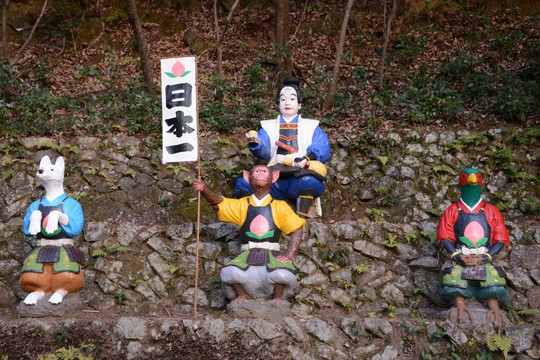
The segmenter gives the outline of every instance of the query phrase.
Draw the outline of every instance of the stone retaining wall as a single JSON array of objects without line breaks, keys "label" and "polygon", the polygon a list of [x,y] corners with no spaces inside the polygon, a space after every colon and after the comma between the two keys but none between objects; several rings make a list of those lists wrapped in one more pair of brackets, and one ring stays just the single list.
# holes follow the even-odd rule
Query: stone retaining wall
[{"label": "stone retaining wall", "polygon": [[[493,129],[485,132],[393,133],[378,139],[337,139],[329,165],[328,188],[322,199],[324,217],[310,220],[295,264],[300,271],[299,284],[290,306],[278,320],[244,315],[239,322],[224,313],[226,302],[219,288],[219,268],[239,252],[236,227],[218,222],[208,204],[202,203],[202,223],[200,229],[198,307],[204,314],[204,319],[182,320],[192,315],[195,286],[197,196],[189,185],[197,175],[195,164],[160,164],[160,145],[153,137],[139,138],[129,137],[56,139],[36,138],[5,140],[2,147],[0,193],[0,303],[6,315],[14,314],[16,305],[25,295],[17,285],[22,261],[33,243],[22,234],[22,219],[30,203],[44,194],[43,189],[35,184],[37,165],[44,154],[54,159],[61,154],[66,158],[66,192],[81,202],[85,216],[85,227],[77,242],[87,260],[84,270],[86,281],[80,295],[87,309],[106,314],[138,313],[164,316],[182,332],[201,332],[219,341],[225,341],[236,331],[255,341],[270,342],[277,338],[289,344],[281,353],[293,358],[344,358],[403,359],[408,350],[412,329],[420,326],[421,339],[426,343],[434,333],[443,332],[459,346],[474,338],[481,345],[492,335],[493,326],[482,324],[467,331],[443,320],[448,308],[438,296],[439,269],[446,256],[434,242],[435,230],[443,210],[458,198],[457,175],[462,168],[474,166],[488,171],[484,198],[501,208],[513,244],[498,257],[508,271],[509,289],[513,304],[507,311],[512,323],[505,334],[514,340],[514,352],[523,353],[538,346],[533,322],[540,304],[540,227],[538,219],[538,166],[539,143],[524,130],[515,132]],[[234,177],[255,162],[234,139],[221,138],[216,141],[202,139],[201,172],[209,187],[230,197]],[[159,344],[147,349],[152,333],[166,333],[163,326],[149,329],[148,319],[127,316],[109,325],[134,357],[142,345],[152,354],[161,352]],[[142,321],[141,337],[131,338],[118,328],[132,321]],[[520,320],[528,324],[526,328],[515,328]],[[472,304],[480,315],[483,310],[481,304]],[[268,310],[262,305],[255,313],[264,313]],[[15,325],[5,322],[4,329]]]}]

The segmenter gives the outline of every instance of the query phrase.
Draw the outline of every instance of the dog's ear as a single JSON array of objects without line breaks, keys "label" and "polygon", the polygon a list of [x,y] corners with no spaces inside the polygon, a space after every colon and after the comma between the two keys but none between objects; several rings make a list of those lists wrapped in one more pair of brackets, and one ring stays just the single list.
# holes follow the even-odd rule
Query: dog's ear
[{"label": "dog's ear", "polygon": [[56,170],[63,175],[64,174],[65,164],[64,160],[62,156],[61,156],[57,158],[55,165]]},{"label": "dog's ear", "polygon": [[43,156],[40,162],[39,167],[40,169],[49,168],[51,167],[51,163],[50,158],[46,155],[44,156]]}]

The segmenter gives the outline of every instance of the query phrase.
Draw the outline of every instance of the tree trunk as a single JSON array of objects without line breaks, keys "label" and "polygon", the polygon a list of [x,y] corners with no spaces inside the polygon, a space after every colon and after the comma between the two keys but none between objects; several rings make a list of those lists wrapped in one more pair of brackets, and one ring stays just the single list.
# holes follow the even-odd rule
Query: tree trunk
[{"label": "tree trunk", "polygon": [[292,74],[292,60],[288,55],[288,44],[290,36],[290,5],[289,0],[276,0],[276,26],[277,62],[276,67],[277,83],[279,84],[285,76]]},{"label": "tree trunk", "polygon": [[27,39],[24,44],[20,47],[15,56],[10,62],[11,66],[15,65],[19,60],[21,55],[24,50],[28,45],[32,39],[38,26],[38,25],[42,18],[45,13],[47,5],[47,0],[45,0],[40,14],[33,27]]},{"label": "tree trunk", "polygon": [[142,28],[137,12],[136,0],[126,0],[129,21],[134,31],[136,39],[137,44],[137,48],[140,56],[144,80],[148,89],[148,91],[155,95],[156,92],[153,82],[153,78],[149,55],[148,50],[148,46],[147,41]]},{"label": "tree trunk", "polygon": [[2,26],[1,30],[2,38],[2,57],[6,59],[7,59],[8,53],[7,32],[7,15],[10,3],[10,0],[5,0],[4,2],[3,0],[2,11],[2,18],[1,16]]},{"label": "tree trunk", "polygon": [[346,32],[352,6],[353,6],[354,0],[348,0],[346,7],[341,29],[339,38],[338,47],[336,54],[335,62],[332,74],[332,77],[327,96],[324,105],[324,109],[326,110],[330,109],[333,105],[333,101],[336,90],[339,77],[339,69],[341,61],[345,39]]},{"label": "tree trunk", "polygon": [[[377,88],[378,92],[383,90],[383,78],[385,61],[388,43],[389,41],[391,29],[391,25],[396,12],[397,4],[398,0],[393,0],[392,9],[389,18],[385,24],[383,44],[381,58],[379,66],[379,75]],[[385,1],[384,6],[384,10],[386,15],[386,0]]]},{"label": "tree trunk", "polygon": [[218,74],[223,75],[222,66],[222,52],[221,45],[224,36],[228,28],[230,22],[232,18],[233,13],[238,4],[239,4],[240,0],[236,0],[230,9],[229,14],[224,25],[223,30],[220,31],[219,22],[218,24],[217,4],[218,0],[214,0],[214,19],[215,23],[216,35],[217,43],[216,41],[217,55],[217,68]]},{"label": "tree trunk", "polygon": [[214,14],[214,19],[216,36],[217,42],[216,40],[217,60],[217,73],[221,75],[222,75],[222,53],[219,38],[220,40],[220,29],[218,19],[217,6],[218,0],[214,0],[213,8]]}]

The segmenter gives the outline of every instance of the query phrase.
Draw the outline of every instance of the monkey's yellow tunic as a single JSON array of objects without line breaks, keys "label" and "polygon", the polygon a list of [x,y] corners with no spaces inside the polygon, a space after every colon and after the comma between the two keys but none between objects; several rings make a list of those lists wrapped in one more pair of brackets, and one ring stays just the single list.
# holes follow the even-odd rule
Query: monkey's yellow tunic
[{"label": "monkey's yellow tunic", "polygon": [[[279,200],[274,200],[269,194],[263,201],[260,207],[264,207],[270,204],[273,219],[276,225],[281,231],[287,235],[305,226],[305,220],[298,216],[285,201]],[[218,217],[220,221],[233,223],[241,227],[245,221],[248,208],[248,205],[257,206],[254,199],[250,196],[239,199],[235,199],[223,197],[223,201],[218,204]]]},{"label": "monkey's yellow tunic", "polygon": [[270,252],[279,252],[279,243],[282,232],[288,235],[305,226],[305,220],[299,217],[285,201],[272,199],[271,195],[267,195],[258,206],[253,196],[238,199],[224,198],[218,205],[218,220],[237,224],[240,228],[240,241],[244,252],[227,265],[233,265],[244,269],[251,265],[266,265],[269,271],[278,268],[285,268],[291,271],[297,272],[292,263],[275,261],[274,255]]}]

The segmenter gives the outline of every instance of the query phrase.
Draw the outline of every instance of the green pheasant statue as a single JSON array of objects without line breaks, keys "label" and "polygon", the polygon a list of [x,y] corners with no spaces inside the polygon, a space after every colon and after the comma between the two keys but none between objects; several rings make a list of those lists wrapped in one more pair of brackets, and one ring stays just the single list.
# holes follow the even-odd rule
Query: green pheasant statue
[{"label": "green pheasant statue", "polygon": [[494,261],[493,257],[509,244],[509,236],[500,211],[494,206],[483,201],[481,197],[483,177],[479,170],[471,168],[466,168],[460,173],[459,182],[461,193],[461,199],[447,208],[442,217],[437,232],[437,241],[449,252],[450,258],[443,266],[443,279],[440,291],[442,298],[449,302],[453,302],[455,306],[450,312],[450,320],[457,312],[459,323],[463,322],[465,312],[473,322],[472,312],[465,306],[465,300],[475,298],[489,307],[486,320],[490,321],[493,315],[493,321],[505,324],[506,320],[499,308],[499,303],[508,303],[508,294],[506,288],[506,275],[504,269]]}]

